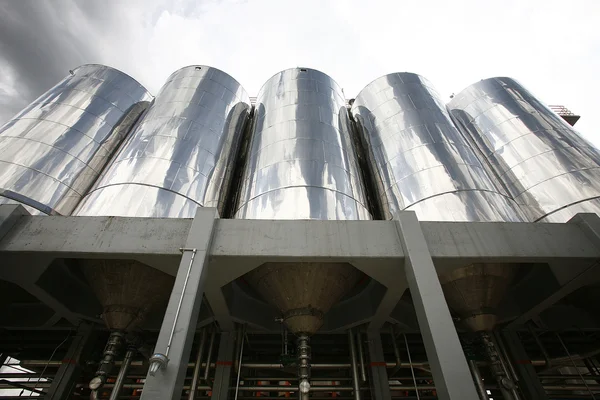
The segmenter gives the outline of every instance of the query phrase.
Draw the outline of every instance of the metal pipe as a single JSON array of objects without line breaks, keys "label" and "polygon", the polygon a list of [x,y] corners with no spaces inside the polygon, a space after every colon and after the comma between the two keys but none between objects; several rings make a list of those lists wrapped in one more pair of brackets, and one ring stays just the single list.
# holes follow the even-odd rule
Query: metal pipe
[{"label": "metal pipe", "polygon": [[516,385],[514,384],[515,380],[511,376],[511,370],[507,366],[508,360],[506,360],[495,336],[492,331],[490,338],[491,342],[497,351],[498,358],[505,375],[510,379],[512,384],[510,389],[509,389],[511,393],[514,400],[520,400],[519,395],[517,391]]},{"label": "metal pipe", "polygon": [[114,359],[117,355],[123,342],[124,335],[122,332],[112,331],[103,352],[103,357],[96,372],[96,376],[91,379],[88,386],[94,392],[104,385],[107,377],[115,363]]},{"label": "metal pipe", "polygon": [[236,387],[234,400],[237,400],[239,391],[239,387],[241,372],[242,361],[244,345],[245,331],[245,327],[240,329],[241,334],[239,336],[241,340],[241,342],[239,350],[238,367],[236,383]]},{"label": "metal pipe", "polygon": [[389,373],[389,378],[392,378],[401,368],[401,360],[399,350],[397,344],[394,329],[393,325],[392,327],[391,325],[390,330],[393,350],[396,361],[394,368],[390,374]]},{"label": "metal pipe", "polygon": [[483,380],[481,376],[479,368],[474,360],[469,360],[468,362],[479,396],[481,400],[489,400],[484,384]]},{"label": "metal pipe", "polygon": [[578,372],[579,375],[587,390],[590,394],[593,400],[595,400],[595,397],[587,383],[587,382],[583,377],[581,373],[574,360],[572,359],[567,347],[566,346],[563,341],[558,332],[554,332],[557,338],[567,354],[573,365]]},{"label": "metal pipe", "polygon": [[407,352],[408,359],[411,366],[411,372],[415,389],[417,399],[419,400],[420,399],[419,392],[414,371],[414,369],[412,366],[412,362],[408,343],[407,338],[405,333],[404,335],[404,339]]},{"label": "metal pipe", "polygon": [[520,381],[519,380],[518,374],[517,374],[511,359],[509,355],[503,340],[499,332],[495,332],[497,333],[493,334],[495,339],[495,343],[508,366],[512,379],[516,382]]},{"label": "metal pipe", "polygon": [[190,400],[194,400],[196,396],[197,389],[202,362],[203,355],[204,349],[206,343],[207,335],[207,330],[203,327],[202,331],[200,343],[194,368],[192,380],[191,387],[188,398]]},{"label": "metal pipe", "polygon": [[496,380],[503,399],[508,400],[515,400],[512,392],[515,386],[511,379],[507,375],[501,361],[500,357],[488,332],[482,331],[479,334],[485,349],[489,362],[490,362],[489,367]]},{"label": "metal pipe", "polygon": [[303,400],[308,398],[311,389],[310,385],[311,363],[311,355],[310,340],[308,336],[304,334],[298,336],[297,349],[298,374],[299,380],[299,398]]},{"label": "metal pipe", "polygon": [[551,368],[552,364],[552,361],[547,351],[543,345],[537,334],[534,330],[530,322],[529,324],[528,322],[527,327],[530,333],[533,337],[543,356],[545,361],[548,368]]},{"label": "metal pipe", "polygon": [[365,362],[364,353],[363,349],[362,336],[360,331],[356,331],[356,338],[358,349],[358,354],[360,363],[360,367],[361,379],[363,383],[367,381],[366,374],[366,369]]},{"label": "metal pipe", "polygon": [[211,367],[211,363],[210,363],[212,356],[213,351],[216,332],[213,328],[211,335],[209,344],[207,360],[205,369],[204,374],[204,381],[206,382],[208,381],[209,373]]},{"label": "metal pipe", "polygon": [[158,370],[166,368],[166,366],[169,360],[168,357],[172,343],[185,293],[190,276],[197,249],[195,248],[180,248],[180,252],[191,251],[192,255],[188,267],[180,296],[176,310],[167,344],[164,353],[155,352],[149,360],[150,363],[149,368],[149,375],[154,376]]},{"label": "metal pipe", "polygon": [[361,400],[360,392],[360,388],[358,374],[357,362],[356,349],[353,330],[349,328],[348,332],[349,344],[351,360],[352,370],[352,378],[354,394],[354,400]]},{"label": "metal pipe", "polygon": [[132,360],[136,352],[136,348],[129,347],[126,352],[125,356],[117,377],[112,391],[111,392],[109,400],[118,400],[121,391],[124,383]]}]

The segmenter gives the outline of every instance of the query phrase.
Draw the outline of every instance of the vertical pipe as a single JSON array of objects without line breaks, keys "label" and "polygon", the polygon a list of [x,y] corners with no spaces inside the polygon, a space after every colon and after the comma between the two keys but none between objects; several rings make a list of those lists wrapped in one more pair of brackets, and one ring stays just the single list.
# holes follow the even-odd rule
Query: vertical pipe
[{"label": "vertical pipe", "polygon": [[593,400],[597,399],[596,398],[589,387],[586,380],[585,380],[576,364],[566,346],[559,334],[560,333],[556,332],[556,336],[560,343],[564,349],[567,355],[571,361],[575,369],[577,370],[582,382],[583,382],[587,390],[590,394]]},{"label": "vertical pipe", "polygon": [[213,329],[211,333],[210,341],[209,344],[207,360],[205,369],[204,374],[204,379],[207,383],[208,381],[209,374],[210,368],[210,364],[211,362],[214,345],[216,331]]},{"label": "vertical pipe", "polygon": [[531,335],[533,336],[534,340],[542,353],[543,357],[546,362],[546,368],[548,369],[552,367],[552,361],[549,355],[538,336],[534,330],[531,324],[527,324],[527,327]]},{"label": "vertical pipe", "polygon": [[122,364],[115,382],[110,396],[109,400],[118,400],[121,391],[130,366],[131,362],[136,351],[135,348],[127,348],[127,350]]},{"label": "vertical pipe", "polygon": [[502,394],[502,398],[506,400],[517,400],[514,395],[515,386],[512,380],[509,378],[504,369],[498,352],[488,332],[482,331],[480,335],[482,341],[488,358],[490,363],[490,368],[498,384],[498,388]]},{"label": "vertical pipe", "polygon": [[355,344],[354,335],[352,329],[349,329],[348,332],[349,343],[351,359],[353,384],[354,398],[356,400],[361,400],[359,383],[357,363],[356,349]]},{"label": "vertical pipe", "polygon": [[95,377],[89,382],[89,388],[94,392],[104,385],[107,377],[111,370],[114,363],[114,359],[119,351],[123,341],[124,335],[122,332],[116,331],[112,331],[109,337],[103,353],[103,358],[101,361]]},{"label": "vertical pipe", "polygon": [[360,331],[357,331],[356,336],[357,344],[358,348],[358,352],[360,363],[360,368],[361,378],[362,382],[366,382],[366,371],[365,360],[364,356],[362,340],[362,336]]},{"label": "vertical pipe", "polygon": [[305,334],[300,334],[298,338],[297,347],[298,369],[299,387],[299,400],[306,400],[309,398],[310,386],[310,370],[311,366],[310,361],[311,357],[310,341],[309,337]]},{"label": "vertical pipe", "polygon": [[481,400],[489,400],[484,385],[478,366],[474,360],[469,360],[468,363],[475,382],[478,393]]},{"label": "vertical pipe", "polygon": [[516,375],[516,373],[510,364],[510,360],[506,357],[506,353],[504,352],[498,337],[492,332],[490,339],[494,345],[497,350],[500,362],[506,376],[511,380],[512,384],[510,390],[514,400],[520,400],[516,385],[513,383],[519,381]]},{"label": "vertical pipe", "polygon": [[203,356],[203,352],[205,345],[207,337],[207,332],[206,328],[202,328],[201,338],[194,368],[193,376],[191,385],[188,400],[194,400],[196,396],[197,389],[200,373],[202,362]]},{"label": "vertical pipe", "polygon": [[403,334],[406,348],[412,376],[417,400],[420,400],[420,397],[417,384],[411,357],[408,343],[407,339],[406,334]]},{"label": "vertical pipe", "polygon": [[245,327],[241,327],[240,332],[242,333],[237,336],[241,339],[241,341],[238,354],[239,354],[237,370],[236,387],[234,400],[237,400],[238,397],[240,380],[242,363],[244,345],[245,333]]},{"label": "vertical pipe", "polygon": [[512,378],[516,382],[520,381],[519,380],[518,376],[514,367],[512,361],[507,352],[506,347],[500,334],[497,332],[493,335],[494,341],[499,350],[502,357],[505,361],[505,366],[507,365]]},{"label": "vertical pipe", "polygon": [[397,344],[394,330],[393,325],[391,328],[390,326],[390,331],[393,349],[396,362],[396,365],[392,371],[389,375],[389,378],[393,377],[400,369],[401,367],[401,359],[399,351]]}]

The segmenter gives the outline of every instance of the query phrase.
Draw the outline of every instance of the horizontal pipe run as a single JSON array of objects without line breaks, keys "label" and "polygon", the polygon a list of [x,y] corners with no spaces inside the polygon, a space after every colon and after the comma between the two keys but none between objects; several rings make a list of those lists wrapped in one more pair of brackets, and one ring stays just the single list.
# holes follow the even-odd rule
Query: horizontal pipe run
[{"label": "horizontal pipe run", "polygon": [[[43,367],[47,366],[52,367],[59,367],[63,363],[60,361],[32,360],[22,360],[19,365],[24,368],[35,367]],[[284,369],[285,365],[278,363],[243,363],[241,367],[256,369]],[[311,364],[311,369],[351,369],[351,363],[317,363],[315,364]],[[429,364],[426,362],[415,362],[411,365],[416,368],[428,368]],[[143,363],[140,361],[135,361],[131,363],[131,367],[142,367]],[[386,362],[386,368],[392,368],[398,365],[394,362]],[[401,363],[401,368],[410,368],[410,363]],[[195,363],[193,362],[188,363],[188,368],[195,368]],[[121,361],[116,361],[114,365],[119,366],[121,365]],[[209,367],[215,369],[215,363],[211,363]],[[202,367],[206,367],[206,363],[202,363]]]},{"label": "horizontal pipe run", "polygon": [[[600,385],[567,385],[543,385],[544,390],[551,391],[580,391],[589,389],[595,391],[600,391]],[[239,391],[261,391],[296,392],[297,388],[290,386],[240,386]],[[350,386],[311,386],[311,392],[351,392],[354,388]],[[32,382],[23,382],[19,384],[26,390],[31,390],[34,385],[39,388],[45,388],[50,386],[52,382],[42,382],[38,383]],[[394,385],[389,387],[391,392],[396,391],[415,390],[414,385]],[[141,383],[124,384],[122,388],[133,389],[142,389],[144,385]],[[419,385],[418,390],[435,390],[435,385]],[[9,389],[15,387],[2,382],[0,389]],[[211,390],[210,386],[198,386],[198,390]],[[115,385],[111,383],[107,383],[102,388],[111,388]],[[486,389],[495,389],[496,385],[485,385]],[[191,386],[187,385],[182,387],[185,390],[189,390]],[[75,387],[85,387],[87,384],[79,384]],[[363,388],[360,390],[368,390],[368,388]],[[236,390],[233,387],[229,390]]]}]

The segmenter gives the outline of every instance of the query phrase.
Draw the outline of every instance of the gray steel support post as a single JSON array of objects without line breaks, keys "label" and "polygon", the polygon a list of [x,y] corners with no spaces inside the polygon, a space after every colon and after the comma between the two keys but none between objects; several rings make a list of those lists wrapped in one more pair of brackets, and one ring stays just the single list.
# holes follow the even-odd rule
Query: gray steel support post
[{"label": "gray steel support post", "polygon": [[430,364],[438,398],[442,400],[475,400],[479,398],[477,394],[473,380],[443,293],[441,285],[419,222],[414,212],[400,212],[396,217],[398,231],[405,255],[405,270],[427,356]]},{"label": "gray steel support post", "polygon": [[45,397],[48,400],[65,400],[71,398],[72,392],[75,384],[79,378],[85,366],[85,362],[93,349],[94,341],[94,333],[92,323],[82,323],[79,327],[61,364]]},{"label": "gray steel support post", "polygon": [[517,332],[510,330],[503,330],[500,335],[506,346],[511,359],[507,361],[512,363],[516,370],[519,380],[518,386],[524,397],[530,400],[548,400],[548,397],[538,377],[534,367],[530,364],[530,358],[523,346]]},{"label": "gray steel support post", "polygon": [[390,400],[391,396],[386,367],[380,331],[367,331],[369,368],[371,392],[372,400]]},{"label": "gray steel support post", "polygon": [[198,208],[189,232],[171,295],[160,331],[155,349],[155,354],[151,359],[150,369],[141,396],[141,400],[164,400],[181,398],[183,386],[195,332],[206,279],[208,256],[211,244],[215,222],[218,217],[216,209],[212,208]]},{"label": "gray steel support post", "polygon": [[228,396],[234,354],[236,332],[224,332],[220,334],[220,340],[216,364],[215,376],[212,388],[212,393],[211,400],[227,400]]}]

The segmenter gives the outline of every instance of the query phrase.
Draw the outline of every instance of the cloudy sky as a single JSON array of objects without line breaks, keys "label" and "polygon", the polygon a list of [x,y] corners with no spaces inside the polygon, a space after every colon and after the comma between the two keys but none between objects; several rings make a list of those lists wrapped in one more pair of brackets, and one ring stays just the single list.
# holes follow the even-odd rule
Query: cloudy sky
[{"label": "cloudy sky", "polygon": [[303,66],[320,69],[338,81],[349,98],[354,97],[369,81],[387,73],[401,71],[416,72],[430,79],[446,99],[477,80],[500,75],[515,77],[548,104],[563,104],[583,116],[577,126],[583,135],[600,146],[600,129],[593,129],[600,121],[600,0],[452,0],[357,0],[126,0],[51,0],[0,0],[0,124],[66,75],[70,69],[84,63],[101,63],[115,67],[133,76],[155,95],[170,73],[187,64],[205,64],[220,68],[239,80],[252,97],[271,75],[285,68]]}]

